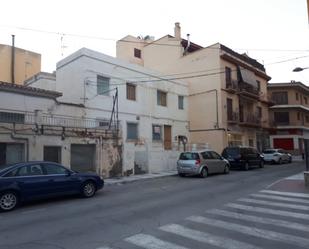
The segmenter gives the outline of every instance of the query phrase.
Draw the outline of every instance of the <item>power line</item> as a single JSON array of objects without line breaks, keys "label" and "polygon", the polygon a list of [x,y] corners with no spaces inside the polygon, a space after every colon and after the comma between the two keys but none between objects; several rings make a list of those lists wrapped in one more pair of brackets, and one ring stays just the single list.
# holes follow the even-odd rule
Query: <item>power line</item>
[{"label": "power line", "polygon": [[[135,43],[140,44],[142,43],[146,45],[150,44],[150,43],[144,40],[136,41],[132,41],[121,39],[109,38],[100,36],[96,36],[84,35],[72,33],[68,33],[56,31],[50,31],[39,29],[29,28],[25,27],[13,26],[4,25],[0,25],[0,27],[9,28],[19,29],[21,30],[34,32],[50,34],[58,35],[63,36],[67,36],[83,38],[100,40],[111,41],[118,41],[128,43]],[[309,52],[309,49],[287,49],[259,48],[235,48],[235,50],[254,51],[278,52]],[[151,45],[162,46],[180,47],[176,44],[161,43],[155,42],[151,42]],[[214,47],[205,47],[208,49],[215,49],[219,50],[222,48]]]}]

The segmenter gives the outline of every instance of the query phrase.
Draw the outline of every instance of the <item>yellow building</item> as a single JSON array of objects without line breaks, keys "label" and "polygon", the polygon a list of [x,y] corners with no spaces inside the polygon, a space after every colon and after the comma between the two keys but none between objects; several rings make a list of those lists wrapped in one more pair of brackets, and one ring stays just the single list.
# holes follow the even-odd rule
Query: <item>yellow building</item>
[{"label": "yellow building", "polygon": [[189,121],[190,143],[208,145],[219,152],[228,145],[246,145],[262,149],[269,146],[268,133],[269,124],[268,119],[268,110],[269,104],[267,92],[267,83],[271,78],[267,75],[263,65],[245,54],[240,54],[219,43],[207,47],[203,47],[190,41],[189,36],[185,39],[181,38],[181,29],[179,23],[175,23],[174,36],[167,35],[157,40],[146,38],[127,36],[117,42],[117,57],[161,72],[163,78],[172,79],[180,78],[187,81],[189,86],[189,94],[188,98],[189,108]]},{"label": "yellow building", "polygon": [[41,70],[41,55],[37,53],[29,51],[8,45],[4,45],[0,44],[0,81],[18,84],[22,84],[27,79],[40,72]]}]

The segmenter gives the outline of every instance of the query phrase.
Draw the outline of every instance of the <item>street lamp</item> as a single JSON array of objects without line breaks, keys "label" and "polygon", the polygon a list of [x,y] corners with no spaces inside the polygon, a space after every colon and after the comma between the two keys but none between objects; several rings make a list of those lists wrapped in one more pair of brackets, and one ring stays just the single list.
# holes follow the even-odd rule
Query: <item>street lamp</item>
[{"label": "street lamp", "polygon": [[309,67],[303,67],[305,68],[299,67],[297,67],[293,69],[293,72],[300,72],[304,70],[309,68]]},{"label": "street lamp", "polygon": [[[309,188],[309,139],[304,139],[305,154],[305,158],[306,170],[304,173],[305,186],[308,186]],[[305,68],[299,67],[297,67],[293,69],[293,72],[300,72],[304,70],[309,68],[309,67],[303,67]]]}]

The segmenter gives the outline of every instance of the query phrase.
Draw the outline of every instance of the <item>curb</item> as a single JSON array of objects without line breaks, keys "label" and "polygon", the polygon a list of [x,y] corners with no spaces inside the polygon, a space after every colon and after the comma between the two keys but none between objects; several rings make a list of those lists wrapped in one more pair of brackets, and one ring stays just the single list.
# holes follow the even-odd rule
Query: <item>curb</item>
[{"label": "curb", "polygon": [[109,178],[104,180],[104,184],[105,186],[118,185],[122,185],[139,181],[144,181],[153,179],[157,178],[161,178],[171,176],[175,176],[178,174],[175,172],[172,173],[160,174],[152,174],[140,175],[136,175],[129,177],[123,177],[119,179],[117,179]]}]

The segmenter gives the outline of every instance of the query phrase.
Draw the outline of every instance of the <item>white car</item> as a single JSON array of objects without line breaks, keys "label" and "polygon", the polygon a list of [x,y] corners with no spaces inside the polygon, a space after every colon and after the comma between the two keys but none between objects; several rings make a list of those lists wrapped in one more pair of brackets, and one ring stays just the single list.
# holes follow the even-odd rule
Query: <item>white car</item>
[{"label": "white car", "polygon": [[288,153],[282,149],[267,149],[263,151],[264,160],[265,162],[276,163],[280,164],[285,162],[290,163],[292,162],[292,158],[291,154]]}]

